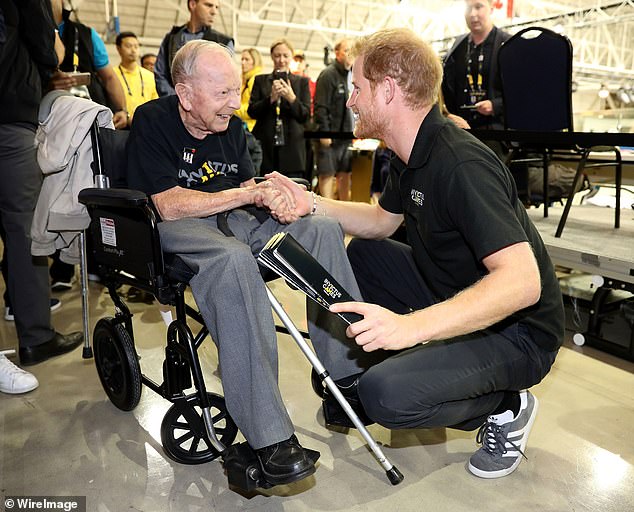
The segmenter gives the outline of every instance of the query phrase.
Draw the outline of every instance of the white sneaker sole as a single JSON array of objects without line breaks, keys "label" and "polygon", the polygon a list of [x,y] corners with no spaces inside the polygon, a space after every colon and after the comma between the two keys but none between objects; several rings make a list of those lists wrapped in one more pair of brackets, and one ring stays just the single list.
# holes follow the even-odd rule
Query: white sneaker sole
[{"label": "white sneaker sole", "polygon": [[29,392],[35,389],[39,386],[39,382],[32,385],[18,390],[7,388],[0,387],[0,392],[7,394],[11,394],[13,395],[17,394],[21,394]]},{"label": "white sneaker sole", "polygon": [[[470,461],[468,464],[468,470],[477,477],[488,479],[493,479],[503,477],[508,475],[515,471],[519,465],[522,459],[522,455],[520,453],[515,462],[508,468],[496,471],[484,471],[472,465]],[[533,394],[534,406],[530,417],[524,429],[526,433],[523,437],[519,447],[522,453],[524,451],[535,420],[537,411],[539,407],[539,401]]]}]

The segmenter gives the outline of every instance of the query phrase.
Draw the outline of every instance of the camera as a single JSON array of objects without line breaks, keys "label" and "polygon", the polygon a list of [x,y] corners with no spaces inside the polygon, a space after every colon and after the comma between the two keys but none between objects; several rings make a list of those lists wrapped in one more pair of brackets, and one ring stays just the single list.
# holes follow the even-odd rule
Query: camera
[{"label": "camera", "polygon": [[273,73],[273,79],[276,80],[282,80],[286,82],[287,81],[289,76],[288,71],[284,71],[276,70]]}]

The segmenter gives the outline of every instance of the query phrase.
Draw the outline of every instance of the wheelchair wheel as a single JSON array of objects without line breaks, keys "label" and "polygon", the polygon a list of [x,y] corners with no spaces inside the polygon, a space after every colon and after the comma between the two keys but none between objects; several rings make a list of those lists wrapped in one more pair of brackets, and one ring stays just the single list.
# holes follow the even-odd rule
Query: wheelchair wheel
[{"label": "wheelchair wheel", "polygon": [[[207,435],[201,409],[198,402],[189,402],[182,400],[173,404],[164,416],[161,426],[161,438],[164,450],[168,456],[177,462],[185,464],[202,464],[213,460],[221,454],[212,445]],[[211,413],[214,429],[219,440],[227,447],[232,444],[237,434],[237,427],[227,412],[224,397],[211,393],[207,393],[211,406]]]},{"label": "wheelchair wheel", "polygon": [[111,318],[104,318],[97,322],[93,335],[94,356],[98,374],[102,385],[111,402],[118,408],[125,411],[129,411],[135,408],[141,397],[141,372],[136,352],[130,335],[122,324],[117,323]]}]

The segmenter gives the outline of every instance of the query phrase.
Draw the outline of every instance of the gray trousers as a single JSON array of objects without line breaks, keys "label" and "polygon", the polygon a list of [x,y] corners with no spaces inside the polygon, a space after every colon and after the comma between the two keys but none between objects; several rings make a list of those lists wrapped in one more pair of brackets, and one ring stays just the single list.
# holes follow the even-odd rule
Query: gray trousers
[{"label": "gray trousers", "polygon": [[[236,238],[227,237],[218,230],[215,216],[202,219],[186,219],[159,223],[163,251],[178,254],[196,275],[190,282],[191,290],[212,337],[218,348],[220,369],[228,411],[253,449],[258,449],[289,438],[294,429],[281,397],[277,382],[278,372],[277,344],[273,316],[263,280],[254,257],[275,233],[282,231],[291,233],[333,276],[355,298],[361,297],[345,252],[342,229],[337,222],[325,217],[307,216],[289,225],[283,225],[271,219],[261,224],[245,210],[234,210],[227,221]],[[358,362],[350,356],[343,322],[309,300],[307,306],[309,329],[313,345],[323,348],[319,355],[328,360],[342,357],[346,360],[338,365],[339,377],[358,372]]]},{"label": "gray trousers", "polygon": [[35,126],[28,124],[0,124],[0,219],[4,232],[5,254],[9,277],[7,286],[14,315],[20,347],[35,346],[50,340],[55,335],[51,325],[50,310],[50,292],[48,274],[48,262],[46,257],[32,257],[31,251],[30,229],[43,178],[36,159],[36,150],[34,144]]}]

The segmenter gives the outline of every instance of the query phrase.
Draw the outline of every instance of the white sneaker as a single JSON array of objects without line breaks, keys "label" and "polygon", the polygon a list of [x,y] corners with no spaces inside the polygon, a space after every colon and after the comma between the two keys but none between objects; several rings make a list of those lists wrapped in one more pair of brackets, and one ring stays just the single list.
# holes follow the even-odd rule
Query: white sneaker
[{"label": "white sneaker", "polygon": [[520,412],[513,418],[513,413],[509,410],[501,414],[488,416],[486,423],[480,429],[476,437],[477,442],[482,443],[482,447],[471,456],[468,466],[469,471],[480,478],[497,478],[505,476],[513,472],[521,462],[522,457],[526,458],[524,452],[531,429],[533,425],[538,407],[538,400],[529,391],[520,391]]},{"label": "white sneaker", "polygon": [[39,382],[34,375],[19,368],[2,354],[0,354],[0,392],[11,394],[16,394],[25,393],[34,390],[39,386]]},{"label": "white sneaker", "polygon": [[[15,317],[13,312],[12,307],[5,306],[4,319],[11,322],[15,321]],[[62,304],[61,300],[54,298],[50,298],[50,310],[51,312],[55,311],[60,308]]]},{"label": "white sneaker", "polygon": [[66,291],[71,290],[73,285],[72,283],[73,279],[71,279],[67,281],[60,280],[54,281],[51,286],[51,291],[56,292],[62,292]]}]

